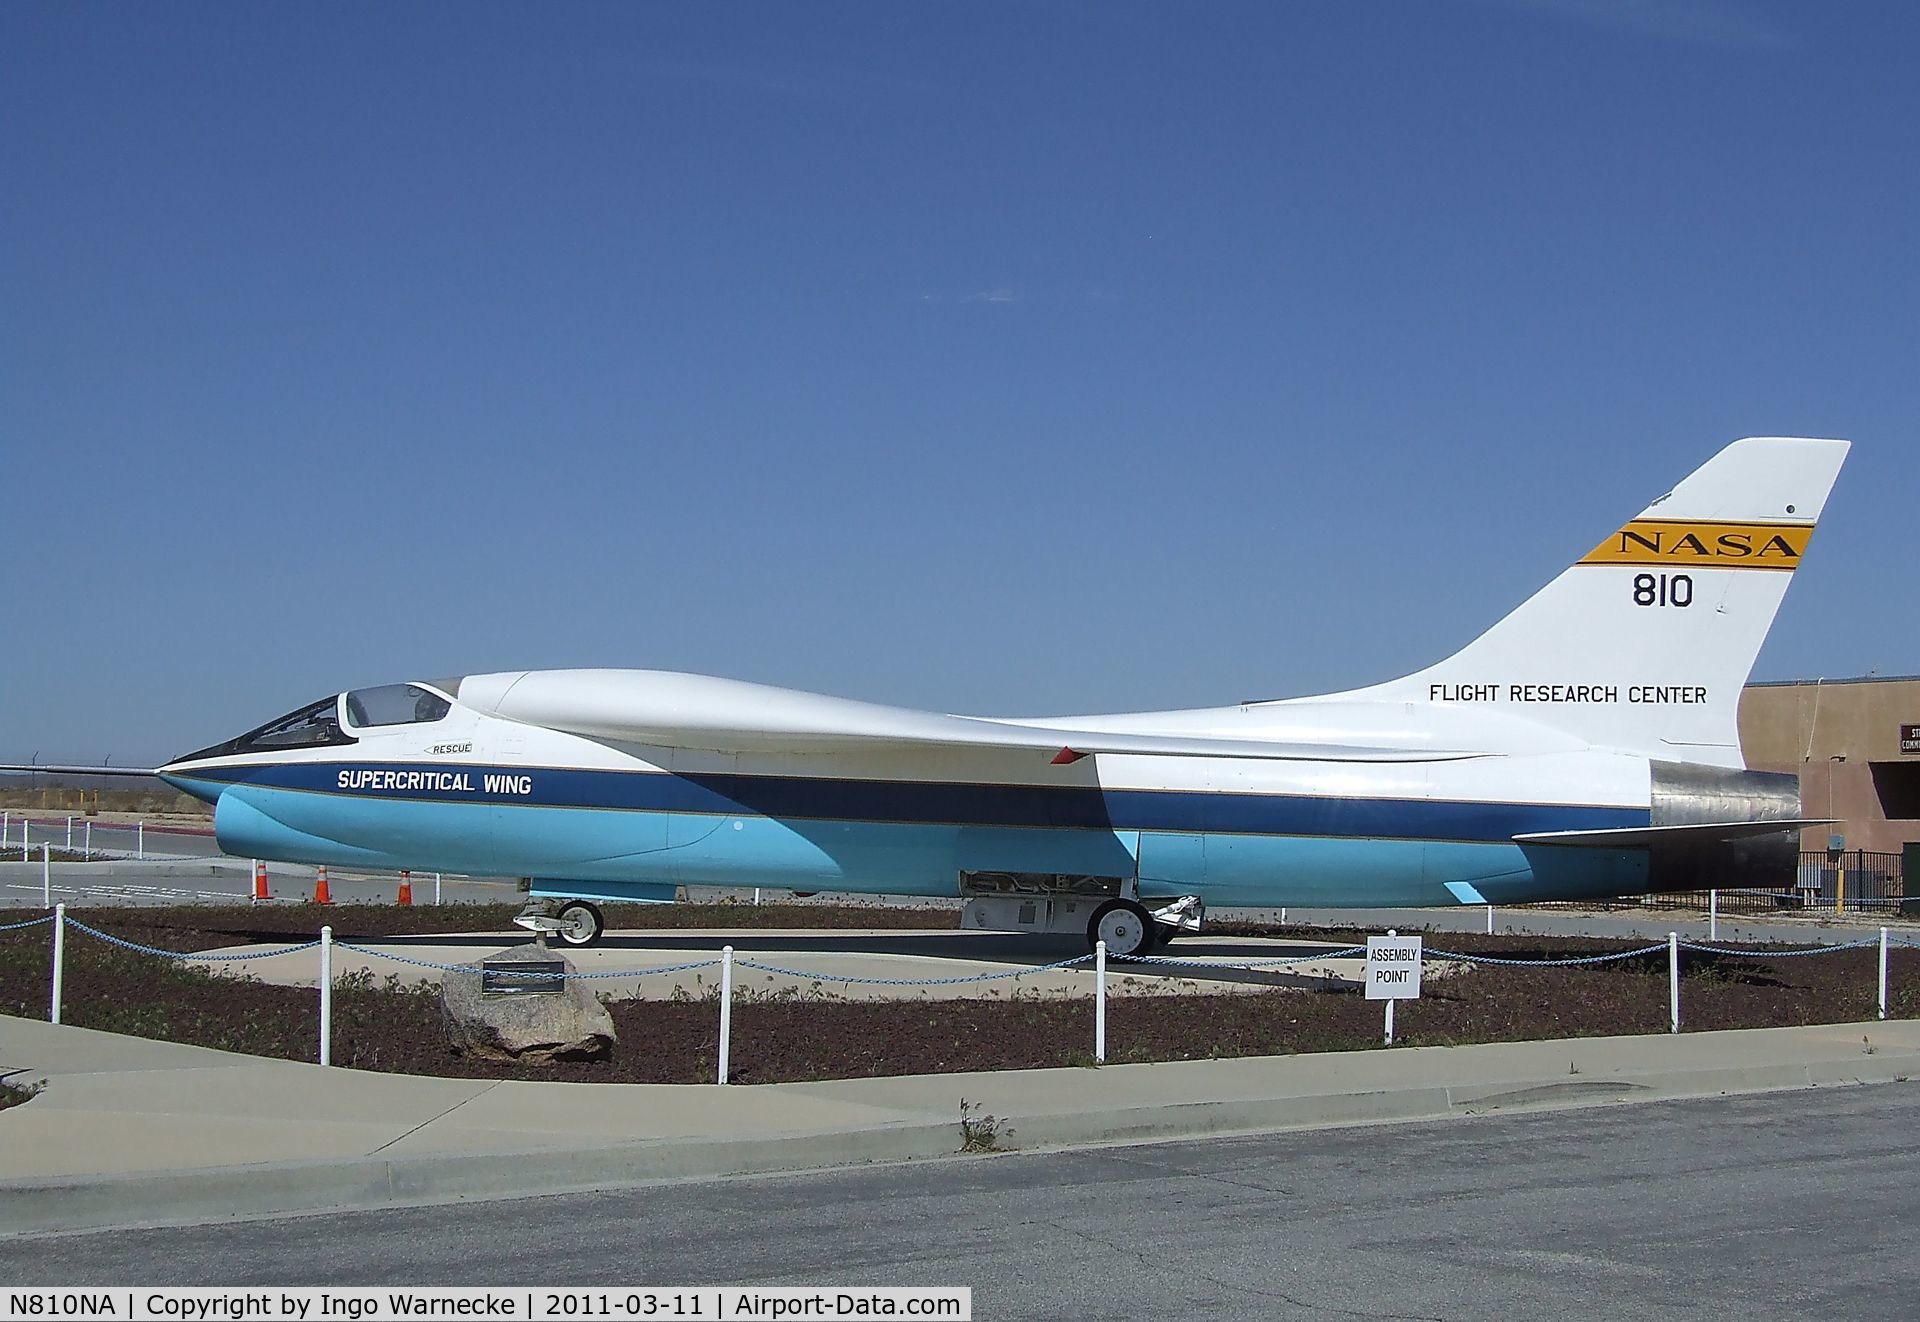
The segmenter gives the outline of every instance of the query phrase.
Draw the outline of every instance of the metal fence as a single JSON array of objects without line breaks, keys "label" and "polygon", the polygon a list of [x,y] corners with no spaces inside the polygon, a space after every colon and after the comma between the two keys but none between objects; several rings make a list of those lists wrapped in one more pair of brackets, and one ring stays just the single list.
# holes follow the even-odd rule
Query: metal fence
[{"label": "metal fence", "polygon": [[1901,854],[1856,850],[1834,853],[1807,851],[1801,854],[1796,889],[1804,907],[1824,907],[1836,910],[1898,910],[1906,897]]}]

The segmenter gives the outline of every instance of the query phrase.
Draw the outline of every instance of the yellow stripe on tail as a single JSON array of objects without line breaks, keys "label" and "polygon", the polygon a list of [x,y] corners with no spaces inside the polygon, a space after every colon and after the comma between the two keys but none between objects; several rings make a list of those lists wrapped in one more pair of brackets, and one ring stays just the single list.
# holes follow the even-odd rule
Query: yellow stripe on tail
[{"label": "yellow stripe on tail", "polygon": [[1790,571],[1796,568],[1812,536],[1813,524],[1798,524],[1644,519],[1631,521],[1577,562],[1583,565],[1614,565],[1751,569]]}]

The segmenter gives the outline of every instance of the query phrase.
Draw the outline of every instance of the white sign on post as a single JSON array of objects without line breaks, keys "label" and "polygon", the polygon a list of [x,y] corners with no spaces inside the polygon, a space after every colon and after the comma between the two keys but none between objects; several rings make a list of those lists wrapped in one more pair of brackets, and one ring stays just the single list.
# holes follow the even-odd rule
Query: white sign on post
[{"label": "white sign on post", "polygon": [[1401,937],[1389,935],[1367,937],[1366,987],[1365,995],[1368,1000],[1393,1000],[1420,997],[1422,962],[1422,938],[1418,936]]}]

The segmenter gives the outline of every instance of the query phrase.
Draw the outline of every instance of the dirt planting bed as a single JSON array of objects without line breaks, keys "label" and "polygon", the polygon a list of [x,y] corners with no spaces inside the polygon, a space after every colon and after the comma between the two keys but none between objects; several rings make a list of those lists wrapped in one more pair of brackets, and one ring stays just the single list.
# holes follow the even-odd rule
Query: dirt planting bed
[{"label": "dirt planting bed", "polygon": [[[753,1082],[1092,1064],[1093,1010],[1090,999],[989,994],[973,1000],[843,1001],[825,995],[742,993],[736,995],[731,1060],[735,1081]],[[716,995],[676,1001],[611,1001],[620,1041],[612,1062],[529,1067],[481,1065],[452,1057],[442,1038],[437,990],[359,976],[340,980],[334,1000],[334,1062],[356,1068],[454,1076],[620,1082],[710,1081],[718,1048]],[[68,932],[63,1018],[81,1026],[299,1060],[314,1059],[318,1027],[316,993],[211,974]],[[1596,966],[1544,968],[1485,967],[1428,983],[1426,996],[1397,1010],[1397,1037],[1413,1046],[1667,1031],[1668,986],[1664,951]],[[1109,1007],[1109,1061],[1126,1062],[1360,1049],[1380,1046],[1381,1006],[1344,987],[1252,993],[1114,998]],[[1781,1026],[1874,1018],[1877,951],[1869,948],[1794,959],[1683,953],[1683,1027],[1692,1030]],[[76,916],[121,938],[178,952],[252,942],[306,941],[327,921],[342,939],[499,929],[513,913],[511,906],[236,908],[85,909]],[[943,920],[923,910],[721,905],[622,909],[613,920],[622,927],[938,927]],[[50,978],[50,930],[44,925],[0,935],[0,1013],[44,1019]],[[1635,948],[1639,943],[1586,939],[1449,934],[1429,941],[1433,947],[1519,959],[1550,959]],[[1890,954],[1890,1014],[1920,1018],[1920,951],[1897,949]],[[1288,929],[1287,938],[1352,942],[1353,931]]]}]

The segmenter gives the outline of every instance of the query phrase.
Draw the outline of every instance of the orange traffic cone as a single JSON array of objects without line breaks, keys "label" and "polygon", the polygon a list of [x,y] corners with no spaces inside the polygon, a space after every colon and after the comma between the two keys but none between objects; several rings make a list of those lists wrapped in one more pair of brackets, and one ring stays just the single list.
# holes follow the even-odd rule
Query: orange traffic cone
[{"label": "orange traffic cone", "polygon": [[403,906],[412,906],[412,891],[409,872],[403,870],[400,874],[400,879],[397,900],[397,904]]},{"label": "orange traffic cone", "polygon": [[252,898],[254,902],[269,901],[272,897],[268,888],[268,882],[266,866],[263,861],[256,860],[254,866],[254,884]]},{"label": "orange traffic cone", "polygon": [[325,865],[320,865],[317,869],[315,893],[313,902],[317,905],[328,905],[332,903],[330,893],[327,869]]}]

